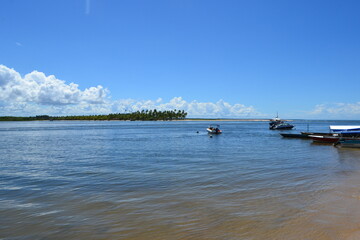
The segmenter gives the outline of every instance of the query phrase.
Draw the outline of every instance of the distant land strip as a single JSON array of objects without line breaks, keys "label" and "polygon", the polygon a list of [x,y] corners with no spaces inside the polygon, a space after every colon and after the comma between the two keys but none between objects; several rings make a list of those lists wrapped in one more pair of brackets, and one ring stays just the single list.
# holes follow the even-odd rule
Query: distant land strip
[{"label": "distant land strip", "polygon": [[230,121],[242,121],[247,122],[245,121],[260,122],[267,122],[270,120],[268,119],[247,119],[229,118],[186,118],[178,121],[225,121],[223,122]]},{"label": "distant land strip", "polygon": [[105,121],[110,121],[114,120],[123,121],[223,121],[254,121],[258,122],[269,121],[268,119],[249,119],[227,118],[186,118],[187,114],[184,110],[159,111],[155,109],[153,110],[146,110],[138,111],[130,113],[117,113],[105,115],[89,115],[67,116],[57,116],[41,115],[25,117],[17,116],[0,116],[0,121],[42,121],[65,120],[82,120]]},{"label": "distant land strip", "polygon": [[182,120],[186,118],[187,114],[184,110],[173,110],[159,111],[155,109],[153,110],[146,110],[138,111],[130,113],[116,113],[105,115],[93,115],[71,116],[58,116],[40,115],[27,117],[5,116],[0,116],[0,121],[26,121],[55,120],[114,120],[120,120],[127,121],[125,120],[134,121],[155,121],[160,120],[164,121],[175,120]]}]

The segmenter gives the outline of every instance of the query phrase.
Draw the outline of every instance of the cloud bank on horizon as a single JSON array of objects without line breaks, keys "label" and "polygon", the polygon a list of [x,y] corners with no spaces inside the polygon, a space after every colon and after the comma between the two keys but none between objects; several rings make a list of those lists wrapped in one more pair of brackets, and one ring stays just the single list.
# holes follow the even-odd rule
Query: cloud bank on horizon
[{"label": "cloud bank on horizon", "polygon": [[0,65],[0,107],[1,115],[26,116],[43,114],[54,115],[75,115],[98,114],[107,114],[117,112],[131,112],[146,109],[153,109],[164,110],[179,109],[187,111],[189,117],[242,117],[246,118],[255,117],[264,117],[265,115],[257,111],[254,107],[241,104],[230,104],[222,100],[220,100],[214,103],[210,102],[186,101],[180,97],[175,97],[168,102],[165,102],[160,98],[156,100],[141,100],[129,99],[111,100],[109,90],[100,85],[81,90],[77,84],[73,83],[67,84],[65,81],[58,79],[53,75],[48,76],[41,72],[35,71],[29,73],[22,77],[17,71],[4,65]]},{"label": "cloud bank on horizon", "polygon": [[[146,109],[170,110],[175,109],[180,109],[188,112],[188,117],[221,118],[263,118],[269,116],[256,110],[253,106],[246,106],[242,104],[231,104],[222,100],[215,102],[200,102],[193,100],[189,102],[180,97],[175,97],[166,103],[160,98],[156,100],[144,100],[128,99],[112,100],[110,97],[110,91],[100,85],[81,90],[77,84],[73,83],[67,84],[65,81],[58,79],[53,75],[46,75],[42,72],[36,71],[27,74],[22,77],[17,71],[4,65],[0,65],[0,107],[1,115],[24,116],[30,116],[42,114],[55,115],[79,115],[102,114],[129,112]],[[343,119],[345,117],[350,119],[360,115],[360,102],[355,103],[317,104],[313,110],[307,112],[302,115],[311,118]]]},{"label": "cloud bank on horizon", "polygon": [[352,119],[359,118],[360,116],[360,102],[356,102],[354,103],[331,103],[319,104],[314,107],[314,110],[309,113],[310,116],[322,116],[323,119]]}]

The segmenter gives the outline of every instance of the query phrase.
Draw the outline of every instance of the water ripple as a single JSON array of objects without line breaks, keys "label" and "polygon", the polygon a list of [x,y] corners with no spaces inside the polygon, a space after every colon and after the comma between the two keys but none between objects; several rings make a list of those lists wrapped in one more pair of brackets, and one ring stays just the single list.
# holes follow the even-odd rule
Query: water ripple
[{"label": "water ripple", "polygon": [[[359,180],[360,160],[360,151],[338,149],[331,146],[315,146],[304,140],[280,138],[279,132],[267,130],[267,123],[241,122],[225,122],[221,125],[224,134],[210,138],[204,130],[209,122],[53,122],[1,123],[0,164],[0,239],[200,239],[327,239],[329,226],[337,238],[351,233],[352,221],[358,222],[359,192],[355,186]],[[313,128],[320,130],[326,129],[330,122],[313,123]],[[307,122],[294,122],[299,131],[306,130]]]}]

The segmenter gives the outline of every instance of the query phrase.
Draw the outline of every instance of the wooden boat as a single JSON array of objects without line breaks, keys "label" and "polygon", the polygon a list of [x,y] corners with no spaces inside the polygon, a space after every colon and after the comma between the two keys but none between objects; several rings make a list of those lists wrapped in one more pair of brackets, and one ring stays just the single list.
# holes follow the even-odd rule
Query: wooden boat
[{"label": "wooden boat", "polygon": [[213,134],[221,134],[222,132],[219,127],[221,126],[217,125],[218,126],[214,127],[210,125],[207,129],[208,133]]},{"label": "wooden boat", "polygon": [[283,137],[294,138],[300,138],[311,139],[310,135],[323,136],[339,136],[339,134],[331,133],[312,132],[300,132],[300,134],[284,133],[279,134],[283,136]]},{"label": "wooden boat", "polygon": [[303,133],[297,134],[285,133],[281,133],[280,135],[286,138],[297,138],[308,139],[312,139],[306,134],[301,134]]},{"label": "wooden boat", "polygon": [[328,136],[333,136],[334,134],[335,133],[330,133],[316,132],[301,132],[301,134],[306,135],[310,136],[308,135],[313,135]]},{"label": "wooden boat", "polygon": [[341,147],[352,148],[360,148],[360,138],[355,138],[349,139],[351,138],[344,138],[346,139],[341,139],[335,144],[334,144],[335,146],[340,144]]},{"label": "wooden boat", "polygon": [[338,142],[340,138],[340,136],[336,136],[320,135],[309,135],[310,139],[311,137],[314,143],[327,143],[332,144]]},{"label": "wooden boat", "polygon": [[341,140],[350,140],[355,138],[356,139],[360,139],[360,133],[359,131],[355,131],[349,132],[345,131],[347,132],[342,132],[323,135],[309,135],[313,140],[313,142],[320,143],[336,143],[340,141]]},{"label": "wooden boat", "polygon": [[358,130],[350,130],[340,132],[341,137],[338,142],[335,143],[334,146],[341,145],[341,147],[356,148],[360,148],[360,131]]}]

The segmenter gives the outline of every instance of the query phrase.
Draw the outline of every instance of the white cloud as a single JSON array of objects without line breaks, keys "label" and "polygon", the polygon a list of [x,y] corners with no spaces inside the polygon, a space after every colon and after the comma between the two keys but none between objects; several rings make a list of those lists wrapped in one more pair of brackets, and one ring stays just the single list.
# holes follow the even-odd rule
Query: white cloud
[{"label": "white cloud", "polygon": [[108,90],[101,86],[91,87],[84,90],[80,90],[78,85],[74,83],[67,84],[65,81],[58,79],[53,75],[46,76],[43,72],[34,71],[22,77],[18,72],[3,65],[0,65],[0,109],[1,115],[26,116],[31,116],[40,114],[57,115],[75,115],[102,114],[130,112],[146,109],[171,110],[175,109],[184,110],[188,113],[188,117],[211,117],[215,118],[238,117],[265,117],[253,107],[240,104],[231,104],[222,100],[215,102],[209,102],[187,101],[180,97],[175,97],[167,102],[160,98],[153,100],[137,100],[133,99],[111,100],[107,97],[109,92]]},{"label": "white cloud", "polygon": [[359,119],[360,117],[360,102],[357,102],[353,103],[335,103],[319,104],[315,106],[313,110],[309,113],[309,116],[318,118],[331,119]]},{"label": "white cloud", "polygon": [[188,117],[211,117],[215,118],[238,117],[264,117],[264,115],[258,112],[255,108],[251,106],[247,106],[240,104],[236,104],[232,105],[222,100],[215,103],[209,102],[201,102],[195,101],[188,102],[181,97],[175,97],[168,102],[163,102],[162,98],[155,101],[149,100],[141,100],[137,101],[132,99],[120,100],[114,102],[112,108],[114,112],[122,112],[127,111],[129,112],[146,109],[155,109],[162,110],[177,109],[184,110],[188,113]]},{"label": "white cloud", "polygon": [[0,65],[0,101],[11,103],[29,103],[43,105],[58,105],[81,104],[97,104],[104,103],[106,99],[107,90],[100,86],[88,88],[83,91],[80,90],[78,85],[74,83],[66,84],[65,81],[57,79],[54,75],[46,76],[43,72],[34,71],[22,77],[18,72],[3,65]]}]

